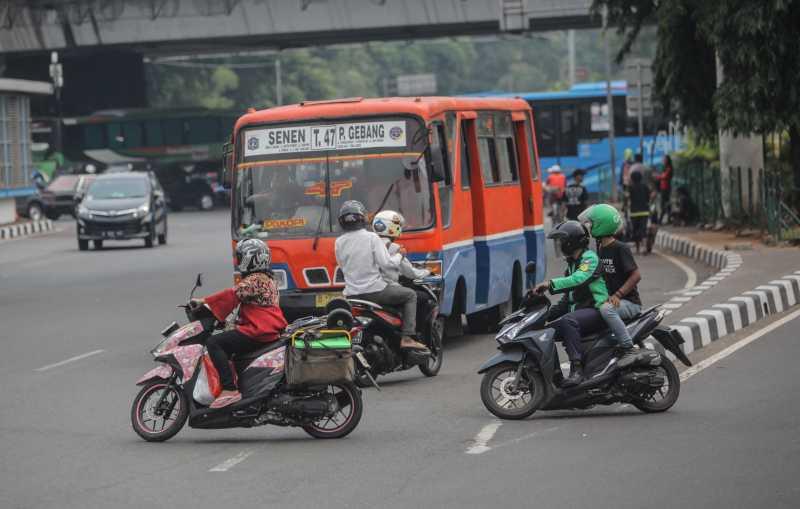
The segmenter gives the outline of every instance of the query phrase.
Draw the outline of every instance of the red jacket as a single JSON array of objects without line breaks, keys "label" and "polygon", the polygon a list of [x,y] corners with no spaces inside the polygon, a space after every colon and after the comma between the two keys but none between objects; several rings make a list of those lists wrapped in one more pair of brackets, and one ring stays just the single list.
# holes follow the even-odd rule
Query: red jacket
[{"label": "red jacket", "polygon": [[659,190],[664,191],[670,190],[672,175],[672,166],[666,166],[658,178],[659,182]]},{"label": "red jacket", "polygon": [[287,322],[279,306],[277,286],[272,278],[265,274],[257,273],[246,277],[233,288],[223,290],[207,297],[204,300],[216,318],[222,322],[234,310],[236,306],[240,305],[239,314],[236,329],[243,334],[257,341],[270,342],[277,340],[281,331],[286,328]]}]

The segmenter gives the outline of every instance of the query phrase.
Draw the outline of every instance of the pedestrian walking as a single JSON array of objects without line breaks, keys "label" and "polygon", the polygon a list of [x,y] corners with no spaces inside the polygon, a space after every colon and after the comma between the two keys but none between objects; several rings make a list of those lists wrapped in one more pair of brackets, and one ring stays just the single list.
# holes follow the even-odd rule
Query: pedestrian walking
[{"label": "pedestrian walking", "polygon": [[648,185],[643,182],[643,176],[641,172],[634,172],[631,176],[631,183],[629,192],[630,198],[630,209],[629,214],[632,226],[632,233],[631,240],[635,243],[636,249],[636,253],[640,254],[640,244],[647,234],[648,222],[648,218],[650,214],[650,206],[652,193]]},{"label": "pedestrian walking", "polygon": [[671,181],[673,177],[673,168],[671,158],[669,155],[664,155],[663,161],[664,169],[657,177],[659,184],[660,199],[661,207],[660,222],[663,223],[665,216],[669,221],[671,213]]},{"label": "pedestrian walking", "polygon": [[566,220],[577,220],[579,214],[585,210],[587,206],[589,196],[586,187],[582,185],[585,171],[581,169],[576,169],[572,174],[573,183],[566,187],[562,200],[566,208]]}]

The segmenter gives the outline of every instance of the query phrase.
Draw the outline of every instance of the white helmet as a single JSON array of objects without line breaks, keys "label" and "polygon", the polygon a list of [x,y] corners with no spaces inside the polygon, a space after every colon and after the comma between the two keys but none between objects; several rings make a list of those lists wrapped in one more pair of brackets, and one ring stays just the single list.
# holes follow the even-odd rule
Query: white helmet
[{"label": "white helmet", "polygon": [[548,168],[548,173],[560,173],[561,171],[560,165],[556,164]]},{"label": "white helmet", "polygon": [[381,237],[395,239],[401,235],[405,221],[402,215],[396,212],[388,210],[384,210],[376,214],[373,220],[372,225],[373,231]]}]

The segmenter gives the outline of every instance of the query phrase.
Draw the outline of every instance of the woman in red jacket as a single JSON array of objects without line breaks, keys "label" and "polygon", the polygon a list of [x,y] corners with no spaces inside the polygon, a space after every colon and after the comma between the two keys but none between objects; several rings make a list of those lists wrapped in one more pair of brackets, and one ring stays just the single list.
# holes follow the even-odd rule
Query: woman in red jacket
[{"label": "woman in red jacket", "polygon": [[279,291],[269,268],[271,257],[269,248],[263,241],[256,239],[247,239],[237,244],[236,255],[237,268],[244,278],[232,288],[226,289],[200,300],[197,304],[205,304],[219,321],[223,321],[239,305],[238,320],[235,329],[214,335],[207,341],[207,350],[212,361],[219,374],[223,391],[209,407],[220,408],[240,401],[242,397],[235,384],[229,362],[229,355],[244,354],[254,351],[277,339],[287,323],[279,306]]},{"label": "woman in red jacket", "polygon": [[659,189],[661,197],[661,212],[659,220],[660,224],[665,224],[664,219],[665,215],[668,221],[671,214],[671,182],[673,175],[673,168],[671,158],[669,155],[664,155],[663,161],[664,169],[657,178],[659,182]]}]

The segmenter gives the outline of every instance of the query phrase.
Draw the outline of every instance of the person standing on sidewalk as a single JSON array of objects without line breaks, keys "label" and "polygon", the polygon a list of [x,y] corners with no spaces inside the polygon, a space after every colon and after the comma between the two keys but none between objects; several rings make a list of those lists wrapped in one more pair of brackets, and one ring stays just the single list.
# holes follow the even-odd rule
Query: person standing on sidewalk
[{"label": "person standing on sidewalk", "polygon": [[630,199],[629,201],[630,205],[629,215],[632,227],[632,233],[631,238],[636,246],[636,253],[640,254],[640,244],[647,234],[648,220],[650,213],[651,190],[643,181],[643,176],[639,171],[631,175],[631,183],[629,191]]},{"label": "person standing on sidewalk", "polygon": [[570,185],[566,187],[562,200],[566,207],[566,220],[576,220],[581,212],[586,209],[588,201],[588,193],[585,187],[582,183],[585,173],[583,169],[576,169],[572,174],[573,181]]},{"label": "person standing on sidewalk", "polygon": [[663,162],[664,168],[657,178],[659,183],[659,188],[661,200],[661,206],[660,223],[663,224],[665,215],[668,221],[671,213],[671,181],[673,177],[673,168],[671,158],[669,155],[664,155]]}]

